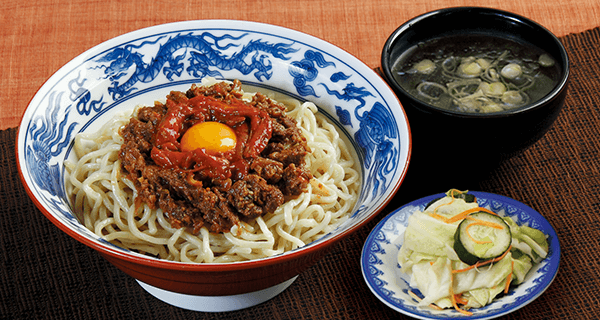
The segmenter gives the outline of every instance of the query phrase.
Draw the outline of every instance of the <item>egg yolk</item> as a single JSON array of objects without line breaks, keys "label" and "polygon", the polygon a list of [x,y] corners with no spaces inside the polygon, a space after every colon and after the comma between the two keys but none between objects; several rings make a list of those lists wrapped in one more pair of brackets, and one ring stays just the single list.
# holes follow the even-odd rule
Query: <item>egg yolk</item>
[{"label": "egg yolk", "polygon": [[237,141],[235,132],[228,126],[222,123],[209,121],[200,123],[194,125],[185,132],[180,142],[181,150],[185,152],[194,150],[200,148],[204,148],[209,153],[223,153],[234,149]]}]

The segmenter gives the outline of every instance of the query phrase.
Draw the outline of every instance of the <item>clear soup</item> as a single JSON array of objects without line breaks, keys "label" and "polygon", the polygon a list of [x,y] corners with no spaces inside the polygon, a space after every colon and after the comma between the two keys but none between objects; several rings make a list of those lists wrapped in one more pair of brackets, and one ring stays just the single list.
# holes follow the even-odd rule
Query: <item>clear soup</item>
[{"label": "clear soup", "polygon": [[554,58],[537,47],[498,37],[477,35],[458,35],[434,39],[413,46],[399,57],[392,67],[392,74],[399,85],[417,99],[439,108],[466,113],[484,113],[507,112],[528,106],[546,96],[557,85],[560,74],[560,69]]}]

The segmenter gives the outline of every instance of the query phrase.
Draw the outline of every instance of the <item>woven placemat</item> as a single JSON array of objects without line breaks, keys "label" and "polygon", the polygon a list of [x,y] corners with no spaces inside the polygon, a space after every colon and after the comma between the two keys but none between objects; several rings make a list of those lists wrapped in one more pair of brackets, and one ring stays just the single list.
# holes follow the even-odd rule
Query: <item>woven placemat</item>
[{"label": "woven placemat", "polygon": [[[136,281],[109,264],[94,251],[64,234],[41,214],[26,194],[18,176],[14,150],[17,128],[0,131],[0,264],[0,319],[170,319],[174,318],[203,319],[388,319],[405,317],[387,307],[372,295],[363,280],[359,264],[362,246],[369,232],[382,217],[408,200],[402,194],[409,186],[402,186],[397,197],[379,216],[353,235],[333,247],[323,260],[300,275],[293,285],[272,300],[248,309],[225,313],[201,313],[180,309],[164,303],[145,292]],[[569,93],[562,113],[547,135],[523,153],[507,161],[472,189],[501,194],[526,203],[546,217],[558,232],[562,252],[560,270],[554,282],[543,295],[525,307],[507,315],[503,319],[598,319],[600,315],[600,183],[600,95],[600,28],[561,38],[568,50],[571,61],[571,78]],[[432,190],[432,194],[446,190]]]}]

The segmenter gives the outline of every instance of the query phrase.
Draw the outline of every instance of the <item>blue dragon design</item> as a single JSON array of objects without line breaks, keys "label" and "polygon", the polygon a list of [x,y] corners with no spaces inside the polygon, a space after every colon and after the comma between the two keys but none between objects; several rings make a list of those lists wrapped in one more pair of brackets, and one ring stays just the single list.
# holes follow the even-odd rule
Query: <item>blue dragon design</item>
[{"label": "blue dragon design", "polygon": [[323,55],[319,52],[308,50],[304,54],[304,58],[299,61],[295,61],[290,64],[289,73],[293,78],[293,83],[296,88],[297,92],[303,96],[314,95],[312,96],[318,97],[315,92],[314,88],[306,83],[315,80],[319,72],[316,66],[323,68],[336,65],[332,62],[326,61]]},{"label": "blue dragon design", "polygon": [[[186,65],[182,61],[189,54],[189,65],[186,70],[190,75],[200,78],[207,76],[219,77],[221,73],[215,69],[224,70],[236,70],[245,75],[253,73],[257,80],[268,79],[272,76],[272,64],[269,57],[285,60],[290,59],[285,55],[298,51],[292,48],[292,44],[280,43],[273,44],[262,40],[253,40],[244,45],[240,50],[228,56],[222,53],[239,46],[230,41],[239,41],[248,35],[246,34],[236,37],[225,35],[218,37],[208,32],[200,34],[180,34],[170,37],[165,43],[161,44],[155,57],[148,64],[142,60],[143,55],[134,51],[147,45],[154,45],[164,38],[164,36],[152,41],[145,41],[139,45],[127,45],[113,49],[98,59],[97,62],[110,63],[99,67],[105,68],[104,72],[107,78],[111,80],[112,87],[108,87],[108,91],[116,101],[137,89],[135,86],[137,82],[146,83],[151,82],[162,72],[170,82],[175,76],[180,77]],[[119,79],[127,75],[128,70],[134,66],[133,74],[124,82],[120,84]],[[177,52],[182,50],[186,50],[178,56]]]},{"label": "blue dragon design", "polygon": [[[373,167],[370,174],[374,176],[365,178],[368,184],[365,189],[367,190],[371,189],[373,198],[378,195],[380,187],[384,187],[387,182],[386,175],[394,170],[394,160],[397,155],[398,151],[391,140],[398,138],[398,133],[394,128],[390,122],[393,117],[389,110],[384,107],[380,102],[376,102],[369,111],[359,112],[366,106],[366,102],[365,98],[372,95],[369,91],[362,87],[357,87],[352,83],[347,84],[342,93],[329,89],[326,85],[322,84],[329,94],[333,94],[339,99],[345,101],[358,100],[359,104],[354,111],[354,115],[360,123],[360,128],[354,134],[355,140],[365,153],[365,166],[369,168]],[[336,105],[336,111],[343,125],[352,125],[350,119],[350,115],[348,111]]]},{"label": "blue dragon design", "polygon": [[[68,86],[71,92],[70,99],[72,101],[77,101],[76,106],[77,112],[81,115],[89,115],[93,110],[98,113],[107,102],[102,102],[104,96],[102,96],[97,100],[91,100],[91,94],[89,90],[84,88],[83,86],[85,83],[86,79],[80,80],[80,73],[76,78],[69,81]],[[79,88],[74,88],[75,84]]]},{"label": "blue dragon design", "polygon": [[[71,135],[77,123],[72,123],[67,127],[68,121],[68,107],[65,118],[59,122],[59,103],[62,97],[63,93],[52,92],[49,98],[49,104],[44,116],[40,115],[32,119],[32,124],[28,131],[31,136],[32,144],[26,148],[26,164],[30,173],[31,172],[34,182],[39,185],[41,189],[45,190],[52,194],[56,194],[60,198],[65,198],[65,194],[61,184],[62,177],[58,164],[50,164],[50,159],[61,153],[63,149],[69,145]],[[54,206],[59,206],[55,202]]]}]

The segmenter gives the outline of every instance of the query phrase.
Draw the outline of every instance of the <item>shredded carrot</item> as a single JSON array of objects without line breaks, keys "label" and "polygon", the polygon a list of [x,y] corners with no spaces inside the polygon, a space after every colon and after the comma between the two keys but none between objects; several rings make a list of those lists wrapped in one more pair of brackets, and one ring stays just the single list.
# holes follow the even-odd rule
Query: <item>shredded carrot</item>
[{"label": "shredded carrot", "polygon": [[[408,291],[408,294],[415,300],[420,302],[422,299],[415,294],[414,292],[410,291]],[[442,310],[444,309],[432,303],[429,306],[434,309],[438,310]]]},{"label": "shredded carrot", "polygon": [[441,207],[449,205],[453,203],[455,199],[453,195],[453,193],[451,193],[451,201],[447,203],[444,203],[439,205],[435,208],[434,209],[432,215],[437,215],[439,217],[443,218],[443,217],[436,214],[437,210]]},{"label": "shredded carrot", "polygon": [[463,299],[462,293],[460,294],[455,294],[454,297],[458,305],[459,304],[466,305],[468,302],[468,300]]},{"label": "shredded carrot", "polygon": [[[451,189],[449,192],[449,196],[451,197],[451,202],[441,204],[436,207],[430,215],[431,216],[439,220],[443,221],[447,223],[452,223],[464,219],[464,217],[470,213],[478,211],[484,211],[496,215],[496,213],[484,208],[478,207],[478,210],[471,209],[454,216],[449,219],[437,214],[437,210],[442,207],[452,204],[456,198],[455,197],[455,193],[462,194],[463,192],[459,190],[455,189]],[[475,210],[471,212],[470,210]]]},{"label": "shredded carrot", "polygon": [[449,196],[451,197],[451,201],[449,203],[445,203],[437,206],[433,211],[433,214],[438,216],[438,217],[442,217],[438,215],[436,213],[436,212],[440,207],[452,204],[456,198],[455,197],[455,192],[459,194],[463,193],[459,190],[455,189],[450,189],[452,190],[449,190],[450,195]]},{"label": "shredded carrot", "polygon": [[485,208],[480,207],[476,207],[463,211],[463,212],[452,217],[447,220],[447,223],[453,223],[457,221],[462,220],[467,216],[472,213],[481,211],[496,215],[497,214]]},{"label": "shredded carrot", "polygon": [[452,189],[448,192],[450,192],[450,195],[453,199],[454,197],[454,193],[457,192],[459,194],[463,193],[459,190],[455,189]]},{"label": "shredded carrot", "polygon": [[[450,299],[455,310],[465,315],[470,316],[474,314],[461,308],[460,308],[458,304],[466,305],[469,301],[463,299],[462,294],[454,294],[453,290],[454,274],[467,271],[472,269],[502,260],[507,255],[511,248],[510,246],[509,249],[501,256],[497,258],[477,263],[464,269],[452,270],[452,266],[450,264],[451,276],[451,281],[449,291]],[[429,216],[449,224],[465,219],[469,214],[481,211],[496,215],[496,213],[483,207],[477,207],[469,209],[449,218],[444,217],[441,215],[437,214],[437,210],[443,206],[449,205],[453,203],[455,199],[454,195],[455,191],[460,192],[459,190],[453,189],[449,190],[451,201],[437,206]],[[467,230],[471,225],[482,225],[500,229],[504,228],[502,225],[473,218],[477,222],[467,226]],[[475,240],[467,231],[467,233],[472,240],[478,243],[488,243],[492,241],[481,241]],[[408,292],[414,298],[420,301],[420,299],[411,291]],[[435,306],[433,303],[429,306]],[[431,266],[434,263],[430,262]],[[505,290],[509,287],[507,286]],[[442,309],[437,306],[437,308]]]},{"label": "shredded carrot", "polygon": [[447,218],[444,217],[434,212],[429,214],[431,215],[430,216],[434,218],[442,221],[447,223]]},{"label": "shredded carrot", "polygon": [[475,239],[469,232],[469,228],[475,225],[478,225],[475,223],[468,225],[465,230],[467,235],[470,239],[472,241],[478,244],[492,243],[492,241],[491,240],[487,241],[483,241]]},{"label": "shredded carrot", "polygon": [[508,293],[510,284],[512,280],[512,276],[514,269],[514,260],[511,260],[511,272],[507,277],[506,284],[504,289],[504,293],[506,294]]},{"label": "shredded carrot", "polygon": [[449,218],[446,218],[436,213],[437,209],[442,206],[445,205],[452,203],[450,201],[450,203],[439,205],[430,215],[430,216],[437,219],[449,224],[452,223],[465,219],[469,214],[482,211],[485,212],[495,215],[498,215],[492,211],[482,207],[477,207],[466,210],[456,215]]},{"label": "shredded carrot", "polygon": [[482,220],[471,217],[466,217],[466,220],[467,219],[475,221],[475,222],[468,225],[465,230],[467,235],[471,240],[472,241],[479,244],[491,243],[493,241],[481,241],[476,239],[470,234],[468,230],[473,226],[480,225],[502,230],[505,227],[501,225],[496,223]]},{"label": "shredded carrot", "polygon": [[474,221],[478,224],[488,226],[496,229],[500,229],[500,230],[504,229],[504,226],[498,223],[487,221],[468,216],[466,219]]},{"label": "shredded carrot", "polygon": [[466,310],[462,309],[458,306],[456,296],[453,291],[454,275],[454,270],[452,270],[452,266],[450,264],[451,276],[451,281],[450,285],[449,290],[450,299],[455,310],[465,315],[470,316],[473,314],[473,313]]},{"label": "shredded carrot", "polygon": [[494,263],[503,259],[510,251],[512,247],[510,245],[506,252],[501,255],[501,256],[494,259],[478,262],[475,264],[463,269],[453,270],[452,269],[452,273],[459,273],[467,271],[476,268],[492,263]]}]

